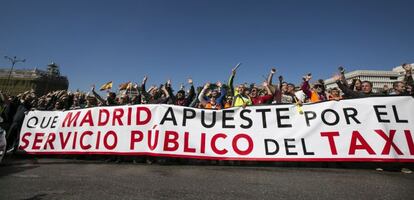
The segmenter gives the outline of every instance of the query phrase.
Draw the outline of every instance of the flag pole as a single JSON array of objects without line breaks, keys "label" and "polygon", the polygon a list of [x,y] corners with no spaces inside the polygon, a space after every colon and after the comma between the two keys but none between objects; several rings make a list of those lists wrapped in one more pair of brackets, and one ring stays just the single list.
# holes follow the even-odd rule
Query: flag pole
[{"label": "flag pole", "polygon": [[238,63],[234,69],[235,70],[236,70],[240,67],[241,63]]},{"label": "flag pole", "polygon": [[298,112],[298,113],[302,115],[304,113],[303,110],[303,109],[298,100],[296,96],[294,96],[294,97],[296,108]]}]

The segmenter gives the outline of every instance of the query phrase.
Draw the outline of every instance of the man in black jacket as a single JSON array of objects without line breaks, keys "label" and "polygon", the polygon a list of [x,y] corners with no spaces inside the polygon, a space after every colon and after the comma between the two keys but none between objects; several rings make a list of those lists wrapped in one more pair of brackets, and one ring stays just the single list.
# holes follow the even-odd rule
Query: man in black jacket
[{"label": "man in black jacket", "polygon": [[361,91],[354,91],[347,87],[346,85],[341,78],[341,76],[340,75],[336,75],[333,77],[338,86],[347,97],[352,98],[356,98],[374,96],[379,95],[372,91],[372,83],[369,81],[362,81]]},{"label": "man in black jacket", "polygon": [[13,151],[15,150],[18,144],[19,136],[20,132],[26,113],[30,110],[32,106],[31,104],[34,98],[32,95],[29,94],[23,97],[22,98],[23,102],[19,105],[15,114],[11,125],[7,132],[6,138],[7,140],[7,150],[8,152]]}]

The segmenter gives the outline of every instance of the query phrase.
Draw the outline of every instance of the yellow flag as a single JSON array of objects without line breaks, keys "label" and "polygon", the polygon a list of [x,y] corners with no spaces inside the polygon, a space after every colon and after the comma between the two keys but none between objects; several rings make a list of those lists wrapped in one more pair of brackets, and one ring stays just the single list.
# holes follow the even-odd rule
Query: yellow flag
[{"label": "yellow flag", "polygon": [[100,91],[112,89],[112,81],[109,82],[104,84],[100,87]]},{"label": "yellow flag", "polygon": [[297,110],[299,114],[303,114],[304,113],[303,110],[302,106],[300,102],[297,98],[298,97],[294,96],[295,104]]},{"label": "yellow flag", "polygon": [[119,85],[119,90],[127,90],[129,85],[131,82],[125,82],[127,83],[123,83]]},{"label": "yellow flag", "polygon": [[296,104],[296,108],[299,114],[303,114],[304,113],[303,110],[302,106],[300,104]]},{"label": "yellow flag", "polygon": [[131,82],[129,82],[126,88],[126,90],[131,90],[133,87],[133,83]]}]

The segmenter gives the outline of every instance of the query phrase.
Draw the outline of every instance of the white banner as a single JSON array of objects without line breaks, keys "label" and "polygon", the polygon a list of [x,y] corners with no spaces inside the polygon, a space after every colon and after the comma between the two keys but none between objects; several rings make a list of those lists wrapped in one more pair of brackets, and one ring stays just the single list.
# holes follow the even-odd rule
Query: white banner
[{"label": "white banner", "polygon": [[361,99],[334,101],[304,105],[302,115],[295,105],[282,105],[260,106],[219,110],[207,110],[168,105],[144,105],[105,107],[65,111],[30,111],[25,118],[20,136],[20,149],[33,154],[102,154],[125,155],[145,155],[188,158],[223,160],[290,161],[357,161],[414,162],[414,99],[410,97],[373,97]]}]

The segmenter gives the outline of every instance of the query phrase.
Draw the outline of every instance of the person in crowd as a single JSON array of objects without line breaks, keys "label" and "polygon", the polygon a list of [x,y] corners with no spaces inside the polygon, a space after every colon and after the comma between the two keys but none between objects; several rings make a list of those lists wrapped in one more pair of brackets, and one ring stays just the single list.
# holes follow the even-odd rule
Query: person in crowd
[{"label": "person in crowd", "polygon": [[36,105],[36,110],[40,110],[43,111],[47,109],[47,101],[45,96],[43,96],[39,98],[38,101]]},{"label": "person in crowd", "polygon": [[282,102],[282,94],[284,90],[287,94],[287,83],[283,81],[283,76],[279,76],[278,81],[279,79],[279,84],[276,86],[272,84],[272,80],[275,73],[276,73],[276,69],[274,68],[272,68],[268,76],[267,80],[268,86],[270,89],[273,95],[273,97],[272,101],[269,102],[272,104],[277,104]]},{"label": "person in crowd", "polygon": [[133,95],[133,98],[132,96],[130,104],[133,105],[137,105],[141,104],[141,100],[142,98],[140,94],[138,95]]},{"label": "person in crowd", "polygon": [[272,83],[272,78],[274,74],[275,72],[276,74],[276,69],[272,69],[267,79],[267,82],[271,90],[273,95],[273,99],[272,104],[285,104],[296,103],[297,100],[295,94],[295,85],[292,83],[288,83],[284,81],[283,76],[279,76],[279,87],[273,86]]},{"label": "person in crowd", "polygon": [[74,94],[73,97],[72,104],[70,108],[69,109],[71,110],[80,109],[82,108],[81,104],[80,95],[78,95]]},{"label": "person in crowd", "polygon": [[361,80],[356,78],[352,79],[350,86],[346,80],[345,75],[345,70],[343,66],[339,66],[338,69],[340,75],[341,81],[345,86],[352,90],[360,92],[362,88],[361,89],[362,82]]},{"label": "person in crowd", "polygon": [[412,72],[412,68],[410,64],[402,64],[403,68],[405,71],[404,81],[397,81],[393,82],[393,86],[392,91],[388,94],[391,95],[412,95],[411,90],[413,83]]},{"label": "person in crowd", "polygon": [[310,73],[303,77],[303,79],[304,81],[301,88],[302,90],[306,95],[309,100],[309,102],[313,103],[322,101],[326,101],[327,99],[325,91],[325,87],[323,81],[324,80],[319,80],[315,83],[313,85],[312,90],[309,83],[309,82],[312,78],[312,76]]},{"label": "person in crowd", "polygon": [[408,95],[414,96],[414,93],[412,88],[414,87],[414,81],[412,75],[412,65],[410,64],[404,63],[402,66],[405,71],[405,74],[403,82],[404,82],[406,87],[406,91]]},{"label": "person in crowd", "polygon": [[86,103],[84,107],[84,108],[88,108],[97,107],[98,105],[98,101],[95,96],[92,95],[88,93],[86,95]]},{"label": "person in crowd", "polygon": [[[217,88],[212,89],[210,83],[206,83],[203,89],[198,97],[198,99],[202,107],[202,108],[209,109],[219,110],[224,108],[223,103],[223,99],[226,95],[227,92],[225,88],[223,87],[221,82],[217,82],[216,85],[220,91],[221,92],[216,92]],[[209,90],[211,94],[209,98],[206,94],[207,93],[208,93]],[[220,95],[217,97],[218,93]],[[211,89],[212,90],[214,91],[211,92]]]},{"label": "person in crowd", "polygon": [[130,103],[130,100],[128,95],[126,92],[122,94],[118,97],[117,102],[118,105],[126,105]]},{"label": "person in crowd", "polygon": [[[143,99],[142,103],[149,104],[165,104],[168,102],[170,95],[165,85],[161,85],[159,90],[158,88],[154,86],[152,87],[147,91],[145,86],[147,81],[147,76],[144,76],[141,87],[141,91]],[[170,85],[169,81],[167,81],[166,85]]]},{"label": "person in crowd", "polygon": [[241,84],[235,89],[233,85],[234,78],[236,74],[236,68],[233,68],[232,71],[231,75],[228,82],[229,89],[232,93],[233,97],[233,102],[232,100],[233,106],[234,107],[244,107],[252,105],[252,102],[250,97],[249,94],[248,96],[249,92],[244,84]]},{"label": "person in crowd", "polygon": [[273,94],[270,89],[268,84],[265,80],[262,85],[265,90],[264,94],[260,95],[259,94],[259,88],[258,88],[254,86],[252,88],[249,95],[253,105],[261,105],[266,104],[273,98]]},{"label": "person in crowd", "polygon": [[114,106],[118,105],[118,102],[116,100],[116,93],[112,92],[109,92],[108,91],[106,100],[103,99],[100,95],[95,92],[95,86],[93,86],[91,90],[92,93],[96,98],[99,101],[100,105],[105,106]]},{"label": "person in crowd", "polygon": [[46,110],[52,110],[54,107],[54,103],[56,99],[55,93],[57,92],[51,93],[51,92],[47,94],[45,100],[46,98]]},{"label": "person in crowd", "polygon": [[13,117],[12,123],[6,134],[7,146],[7,150],[8,152],[16,150],[17,148],[18,143],[19,135],[24,119],[26,112],[30,111],[32,107],[32,103],[35,98],[35,96],[36,95],[27,93],[22,96],[22,101],[18,107]]},{"label": "person in crowd", "polygon": [[406,95],[407,93],[405,83],[402,81],[395,81],[394,83],[393,81],[393,86],[392,91],[388,94],[391,95]]},{"label": "person in crowd", "polygon": [[295,89],[295,85],[292,83],[288,83],[286,89],[284,93],[282,89],[281,103],[287,104],[296,103],[297,99],[296,98],[295,92],[296,93]]},{"label": "person in crowd", "polygon": [[390,91],[389,87],[387,87],[389,86],[385,84],[384,86],[383,84],[383,88],[380,90],[380,94],[386,96],[384,95],[389,95]]},{"label": "person in crowd", "polygon": [[2,118],[2,122],[0,122],[0,126],[5,130],[8,131],[13,121],[14,116],[20,103],[19,104],[19,99],[15,96],[9,96],[5,94],[1,93],[1,97],[4,104],[4,105],[0,114],[1,118]]},{"label": "person in crowd", "polygon": [[199,106],[200,102],[198,98],[203,88],[204,87],[197,87],[196,91],[197,91],[195,96],[197,97],[195,99],[194,97],[191,103],[190,103],[189,107],[195,108],[199,108]]},{"label": "person in crowd", "polygon": [[60,100],[59,100],[55,102],[55,106],[53,110],[54,111],[61,111],[65,110],[64,105],[64,103]]},{"label": "person in crowd", "polygon": [[349,89],[353,90],[354,91],[361,92],[362,90],[362,81],[359,79],[355,78],[354,80],[353,78],[351,85],[349,85]]},{"label": "person in crowd", "polygon": [[338,101],[342,99],[342,97],[340,93],[340,90],[336,87],[333,88],[329,91],[328,100],[333,100]]},{"label": "person in crowd", "polygon": [[183,86],[180,89],[175,96],[174,94],[173,96],[171,86],[168,86],[167,90],[168,88],[169,95],[171,98],[172,104],[182,106],[189,106],[191,103],[195,95],[195,89],[193,85],[193,81],[192,79],[188,79],[188,83],[190,86],[190,92],[189,90],[187,97],[186,95]]},{"label": "person in crowd", "polygon": [[372,90],[372,83],[369,81],[363,81],[361,85],[361,91],[356,91],[352,90],[344,84],[341,80],[341,79],[340,75],[335,75],[333,78],[338,86],[347,97],[348,98],[356,98],[373,96],[377,95]]},{"label": "person in crowd", "polygon": [[63,108],[63,110],[69,110],[72,105],[73,101],[73,94],[69,93],[65,91],[63,91],[61,96],[60,96],[59,100],[62,104]]},{"label": "person in crowd", "polygon": [[228,94],[228,92],[223,101],[223,103],[224,109],[231,108],[233,104],[233,96]]},{"label": "person in crowd", "polygon": [[135,105],[142,104],[142,96],[142,92],[141,92],[139,87],[138,84],[135,84],[132,89],[137,93],[133,94],[132,93],[132,97],[130,99],[129,105]]}]

